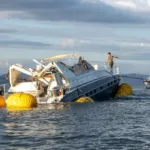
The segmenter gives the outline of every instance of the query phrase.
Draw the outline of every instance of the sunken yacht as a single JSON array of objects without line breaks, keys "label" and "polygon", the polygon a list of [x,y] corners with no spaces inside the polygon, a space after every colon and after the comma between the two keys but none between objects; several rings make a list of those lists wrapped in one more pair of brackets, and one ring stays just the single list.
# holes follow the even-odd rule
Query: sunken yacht
[{"label": "sunken yacht", "polygon": [[97,101],[102,101],[100,100],[108,99],[114,96],[118,88],[120,81],[120,75],[117,67],[112,73],[107,68],[94,66],[77,54],[64,54],[46,58],[39,61],[33,60],[36,64],[35,70],[31,68],[27,69],[20,64],[14,64],[9,67],[9,77],[10,87],[8,93],[13,93],[22,92],[31,94],[36,97],[39,104],[53,103],[66,102],[74,102],[79,98],[84,96],[89,97]]}]

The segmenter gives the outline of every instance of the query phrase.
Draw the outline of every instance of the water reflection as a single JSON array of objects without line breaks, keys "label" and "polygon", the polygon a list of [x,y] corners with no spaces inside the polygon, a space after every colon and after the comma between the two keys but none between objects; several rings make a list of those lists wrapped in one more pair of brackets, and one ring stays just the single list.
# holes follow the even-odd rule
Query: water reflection
[{"label": "water reflection", "polygon": [[[1,145],[0,149],[67,149],[132,149],[139,149],[146,148],[150,146],[150,135],[148,134],[150,131],[150,118],[149,120],[150,112],[149,110],[150,106],[150,101],[143,99],[139,101],[138,98],[141,94],[144,98],[144,93],[138,91],[137,93],[134,93],[132,98],[128,99],[120,99],[100,102],[98,103],[91,103],[79,104],[81,103],[68,104],[40,105],[36,108],[26,111],[7,111],[7,109],[0,109],[0,141]],[[145,97],[149,96],[149,94],[146,94]]]},{"label": "water reflection", "polygon": [[52,109],[57,110],[62,110],[70,106],[70,103],[58,103],[54,104],[50,104],[42,105],[37,106],[41,109],[51,109],[54,110]]},{"label": "water reflection", "polygon": [[29,111],[8,111],[5,109],[3,110],[3,114],[1,117],[1,121],[3,121],[1,124],[1,130],[3,130],[3,135],[14,136],[22,136],[20,135],[27,136],[35,136],[40,134],[40,133],[44,134],[41,136],[47,136],[47,134],[51,135],[55,135],[56,131],[56,126],[57,124],[55,118],[57,116],[55,116],[53,111],[49,111],[48,113],[48,110],[62,110],[62,109],[67,107],[69,105],[64,105],[60,104],[62,105],[55,105],[41,106],[35,109],[33,109]]},{"label": "water reflection", "polygon": [[41,132],[42,134],[42,136],[53,135],[57,134],[56,133],[56,125],[57,127],[55,112],[57,110],[63,110],[69,106],[69,104],[51,104],[47,105],[39,105],[39,107],[35,109],[27,110],[29,111],[21,110],[22,111],[14,110],[4,110],[4,114],[5,114],[1,120],[3,120],[2,126],[1,129],[3,129],[3,135],[12,136],[35,136],[40,134]]}]

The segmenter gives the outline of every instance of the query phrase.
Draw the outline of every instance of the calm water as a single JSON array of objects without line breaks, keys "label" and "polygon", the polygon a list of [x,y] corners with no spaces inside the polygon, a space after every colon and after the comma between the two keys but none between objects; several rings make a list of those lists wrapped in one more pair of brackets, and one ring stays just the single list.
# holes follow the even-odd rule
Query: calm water
[{"label": "calm water", "polygon": [[133,95],[125,98],[121,98],[113,100],[94,103],[82,104],[51,105],[45,106],[39,106],[38,108],[28,111],[24,111],[12,112],[5,109],[0,109],[0,149],[49,149],[53,150],[58,149],[58,150],[75,149],[87,150],[88,149],[93,150],[97,149],[98,150],[122,150],[120,149],[129,150],[142,150],[142,149],[146,150],[150,149],[150,90],[146,90],[141,86],[140,88],[135,90]]}]

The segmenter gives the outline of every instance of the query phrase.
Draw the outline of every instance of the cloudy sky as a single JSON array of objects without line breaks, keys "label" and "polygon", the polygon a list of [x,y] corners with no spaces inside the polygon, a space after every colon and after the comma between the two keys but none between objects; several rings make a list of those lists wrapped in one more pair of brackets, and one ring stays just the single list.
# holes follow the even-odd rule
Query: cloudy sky
[{"label": "cloudy sky", "polygon": [[115,55],[117,55],[121,58],[115,62],[121,64],[123,72],[130,72],[150,74],[150,7],[150,0],[0,0],[0,69],[5,70],[4,66],[8,67],[9,64],[21,62],[29,65],[33,58],[39,59],[54,55],[68,53],[78,53],[82,55],[87,59],[91,61],[98,61],[105,62],[107,56],[107,52],[110,51]]}]

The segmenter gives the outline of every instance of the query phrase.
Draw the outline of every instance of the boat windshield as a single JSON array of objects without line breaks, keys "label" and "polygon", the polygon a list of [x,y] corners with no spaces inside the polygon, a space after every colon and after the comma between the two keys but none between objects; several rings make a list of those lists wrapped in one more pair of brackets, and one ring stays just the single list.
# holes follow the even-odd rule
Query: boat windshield
[{"label": "boat windshield", "polygon": [[81,55],[75,54],[67,54],[65,55],[59,55],[51,57],[49,57],[45,59],[41,60],[41,62],[45,65],[49,64],[49,62],[58,62],[62,64],[74,73],[76,74],[84,72],[90,70],[94,70],[94,67],[80,56]]},{"label": "boat windshield", "polygon": [[69,66],[73,66],[74,64],[78,63],[78,60],[80,60],[74,57],[68,57],[70,58],[65,58],[59,59],[59,62],[61,62]]},{"label": "boat windshield", "polygon": [[92,65],[90,64],[85,60],[81,58],[77,59],[78,58],[71,58],[73,59],[70,58],[68,59],[63,59],[60,61],[59,59],[60,64],[61,63],[67,67],[73,72],[76,74],[90,70],[93,70],[94,69]]}]

